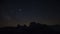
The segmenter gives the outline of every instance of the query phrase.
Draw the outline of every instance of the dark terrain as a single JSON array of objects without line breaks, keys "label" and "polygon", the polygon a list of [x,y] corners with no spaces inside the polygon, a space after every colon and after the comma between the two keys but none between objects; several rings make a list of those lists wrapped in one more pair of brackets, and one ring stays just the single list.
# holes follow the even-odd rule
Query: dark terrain
[{"label": "dark terrain", "polygon": [[60,26],[58,25],[50,26],[43,24],[32,22],[31,22],[28,28],[26,25],[22,26],[18,24],[17,27],[8,27],[0,28],[0,34],[60,34],[60,27],[59,29]]}]

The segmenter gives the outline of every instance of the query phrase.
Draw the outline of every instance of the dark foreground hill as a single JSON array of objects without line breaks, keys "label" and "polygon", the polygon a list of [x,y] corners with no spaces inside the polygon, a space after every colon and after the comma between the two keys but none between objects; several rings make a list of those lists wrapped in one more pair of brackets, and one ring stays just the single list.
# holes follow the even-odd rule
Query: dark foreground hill
[{"label": "dark foreground hill", "polygon": [[[25,25],[24,26],[17,25],[17,27],[4,27],[4,28],[0,28],[0,34],[60,34],[60,29],[59,28],[60,28],[59,24],[58,26],[56,25],[55,26],[48,26],[44,24],[36,23],[35,22],[31,22],[29,27],[28,27]],[[56,28],[57,27],[57,28]],[[59,27],[59,28],[58,27]],[[58,30],[59,30],[59,31]]]}]

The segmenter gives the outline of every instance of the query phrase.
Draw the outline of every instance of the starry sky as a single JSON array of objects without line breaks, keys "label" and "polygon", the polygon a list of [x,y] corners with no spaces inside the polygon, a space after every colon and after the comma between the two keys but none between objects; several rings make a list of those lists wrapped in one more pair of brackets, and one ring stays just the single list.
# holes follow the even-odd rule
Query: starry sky
[{"label": "starry sky", "polygon": [[56,24],[60,24],[60,11],[59,13],[60,9],[59,11],[60,7],[60,2],[57,0],[0,0],[0,26],[16,26],[18,24],[23,25],[24,24],[29,25],[30,22],[35,22],[43,24],[52,25]]}]

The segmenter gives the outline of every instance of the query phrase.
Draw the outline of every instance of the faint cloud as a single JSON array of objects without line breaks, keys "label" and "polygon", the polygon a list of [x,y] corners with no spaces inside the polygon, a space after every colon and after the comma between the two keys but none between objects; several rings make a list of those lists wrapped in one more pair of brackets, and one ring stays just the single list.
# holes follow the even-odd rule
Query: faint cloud
[{"label": "faint cloud", "polygon": [[5,19],[7,20],[11,20],[13,19],[9,16],[5,16]]},{"label": "faint cloud", "polygon": [[18,9],[18,11],[22,11],[22,9]]}]

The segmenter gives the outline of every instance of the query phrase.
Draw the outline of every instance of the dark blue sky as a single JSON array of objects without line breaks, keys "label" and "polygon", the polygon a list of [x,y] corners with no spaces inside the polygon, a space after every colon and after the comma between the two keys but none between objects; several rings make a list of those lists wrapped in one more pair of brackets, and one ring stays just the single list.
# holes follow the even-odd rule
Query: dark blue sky
[{"label": "dark blue sky", "polygon": [[[28,26],[29,22],[35,21],[33,22],[40,22],[42,24],[51,24],[49,25],[54,24],[60,24],[59,22],[60,20],[60,11],[59,13],[60,9],[59,11],[60,7],[59,3],[60,3],[59,1],[51,0],[36,0],[38,1],[32,0],[3,0],[2,2],[1,0],[0,6],[1,4],[0,8],[1,6],[0,10],[1,8],[1,18],[2,22],[1,25],[3,23],[4,26],[7,25],[11,26],[9,25],[14,26],[17,24],[27,24]],[[4,23],[5,23],[5,24],[4,25]]]}]

